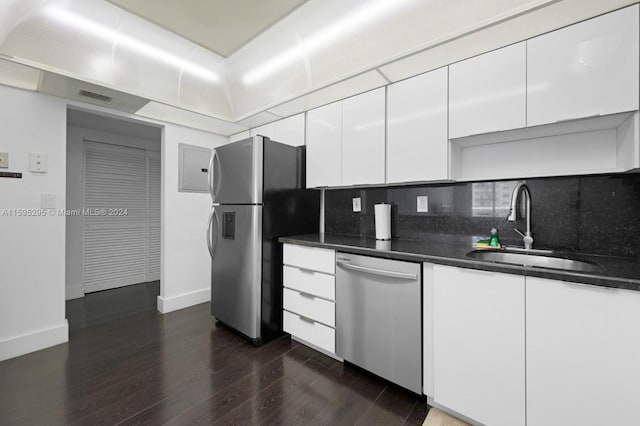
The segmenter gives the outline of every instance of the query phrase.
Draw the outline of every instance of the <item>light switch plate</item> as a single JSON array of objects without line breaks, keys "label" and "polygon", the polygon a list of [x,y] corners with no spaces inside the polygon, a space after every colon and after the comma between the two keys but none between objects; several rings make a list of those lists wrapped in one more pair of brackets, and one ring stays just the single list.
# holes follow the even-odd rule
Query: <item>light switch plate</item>
[{"label": "light switch plate", "polygon": [[428,200],[428,196],[417,196],[417,212],[427,212],[429,211]]},{"label": "light switch plate", "polygon": [[361,212],[361,198],[357,197],[359,198],[352,198],[353,210],[353,212]]},{"label": "light switch plate", "polygon": [[8,168],[9,166],[9,154],[6,152],[0,152],[0,168]]},{"label": "light switch plate", "polygon": [[30,153],[30,171],[37,173],[47,173],[47,155],[42,153]]}]

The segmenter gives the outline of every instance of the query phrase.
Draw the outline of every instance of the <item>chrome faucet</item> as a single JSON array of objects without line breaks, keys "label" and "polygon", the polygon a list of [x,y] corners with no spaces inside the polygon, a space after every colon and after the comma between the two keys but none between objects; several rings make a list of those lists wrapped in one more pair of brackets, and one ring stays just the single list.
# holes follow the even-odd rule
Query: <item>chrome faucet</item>
[{"label": "chrome faucet", "polygon": [[508,221],[515,222],[518,218],[517,209],[520,198],[520,193],[523,193],[525,197],[526,219],[526,231],[524,234],[515,227],[514,229],[523,239],[524,248],[528,250],[532,249],[533,241],[531,230],[531,197],[529,189],[524,182],[520,182],[515,187],[512,194],[510,212],[507,218]]}]

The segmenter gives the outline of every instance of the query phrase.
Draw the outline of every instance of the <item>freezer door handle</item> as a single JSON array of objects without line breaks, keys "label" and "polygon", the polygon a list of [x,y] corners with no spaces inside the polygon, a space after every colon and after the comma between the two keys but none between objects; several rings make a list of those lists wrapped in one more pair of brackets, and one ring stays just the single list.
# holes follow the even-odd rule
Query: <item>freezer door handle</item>
[{"label": "freezer door handle", "polygon": [[215,200],[216,193],[219,189],[220,185],[220,176],[216,180],[216,175],[219,175],[219,159],[216,149],[213,149],[209,164],[209,174],[208,176],[209,180],[208,182],[209,190],[212,200],[216,201]]},{"label": "freezer door handle", "polygon": [[208,187],[210,195],[213,200],[213,182],[212,184],[213,176],[213,165],[215,153],[215,149],[212,149],[212,154],[210,158],[208,172]]},{"label": "freezer door handle", "polygon": [[213,259],[215,251],[217,244],[217,229],[216,234],[215,244],[213,244],[212,237],[212,233],[214,222],[217,226],[216,213],[215,205],[211,210],[209,215],[207,231],[207,246],[210,254]]},{"label": "freezer door handle", "polygon": [[369,274],[393,278],[408,280],[417,280],[418,278],[416,274],[393,271],[384,270],[365,267],[345,262],[339,261],[338,260],[337,265],[343,268],[355,271]]}]

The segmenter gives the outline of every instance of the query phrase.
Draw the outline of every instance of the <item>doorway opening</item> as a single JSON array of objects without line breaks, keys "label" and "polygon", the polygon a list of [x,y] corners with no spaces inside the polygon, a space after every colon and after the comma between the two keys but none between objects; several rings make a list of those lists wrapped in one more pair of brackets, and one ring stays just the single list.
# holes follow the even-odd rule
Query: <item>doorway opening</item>
[{"label": "doorway opening", "polygon": [[160,277],[161,153],[162,128],[138,121],[72,108],[67,109],[67,180],[66,223],[66,300],[80,298],[85,294],[139,284],[156,288]]}]

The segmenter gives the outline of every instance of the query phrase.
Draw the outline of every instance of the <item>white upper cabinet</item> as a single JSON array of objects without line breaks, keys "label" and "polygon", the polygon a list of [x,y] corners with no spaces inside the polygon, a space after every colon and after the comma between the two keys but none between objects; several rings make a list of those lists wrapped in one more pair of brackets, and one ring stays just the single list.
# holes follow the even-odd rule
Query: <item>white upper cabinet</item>
[{"label": "white upper cabinet", "polygon": [[346,99],[342,101],[343,112],[342,143],[342,185],[385,184],[385,88],[380,88]]},{"label": "white upper cabinet", "polygon": [[260,135],[268,137],[274,141],[295,146],[300,146],[305,144],[305,120],[304,113],[296,115],[251,129],[251,136]]},{"label": "white upper cabinet", "polygon": [[454,138],[524,127],[526,122],[526,43],[521,42],[462,61],[449,66],[449,138]]},{"label": "white upper cabinet", "polygon": [[433,357],[434,399],[437,403],[484,424],[496,426],[513,426],[525,424],[525,312],[524,276],[496,273],[438,265],[433,266]]},{"label": "white upper cabinet", "polygon": [[305,114],[301,113],[272,123],[273,125],[273,136],[270,136],[272,140],[294,146],[300,146],[305,144]]},{"label": "white upper cabinet", "polygon": [[340,186],[342,181],[342,102],[336,102],[307,112],[306,138],[306,180],[308,188],[334,186]]},{"label": "white upper cabinet", "polygon": [[272,122],[250,129],[250,133],[251,137],[258,135],[265,136],[271,138],[272,138],[273,133],[274,129],[274,123]]},{"label": "white upper cabinet", "polygon": [[575,284],[546,279],[526,277],[527,426],[600,425],[640,425],[640,406],[637,399],[640,376],[640,341],[638,334],[640,327],[640,292],[636,291]]},{"label": "white upper cabinet", "polygon": [[639,99],[639,5],[629,7],[528,40],[527,87],[527,124],[531,126],[578,118],[637,110]]},{"label": "white upper cabinet", "polygon": [[388,86],[387,97],[387,183],[395,183],[421,181],[444,180],[448,178],[447,80],[449,76],[445,67]]}]

